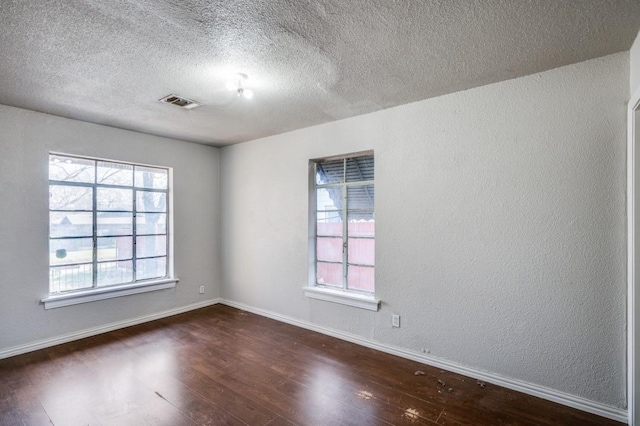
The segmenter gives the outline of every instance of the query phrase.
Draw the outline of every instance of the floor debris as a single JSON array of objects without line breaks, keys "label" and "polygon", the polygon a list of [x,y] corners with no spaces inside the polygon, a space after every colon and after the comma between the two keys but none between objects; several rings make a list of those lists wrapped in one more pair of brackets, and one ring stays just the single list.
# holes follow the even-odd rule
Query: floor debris
[{"label": "floor debris", "polygon": [[417,376],[421,375],[425,375],[425,373],[423,371],[419,370],[418,370],[413,374]]},{"label": "floor debris", "polygon": [[374,395],[370,392],[364,390],[360,390],[357,395],[361,398],[367,400],[371,399],[373,396]]},{"label": "floor debris", "polygon": [[486,383],[482,381],[478,380],[477,379],[477,384],[482,388],[484,388],[486,385]]},{"label": "floor debris", "polygon": [[413,408],[409,408],[405,410],[404,415],[404,416],[410,420],[414,420],[418,419],[419,415],[419,411]]},{"label": "floor debris", "polygon": [[159,397],[168,402],[169,402],[164,396],[159,393],[160,392],[155,391],[155,394]]},{"label": "floor debris", "polygon": [[453,392],[453,388],[451,387],[446,388],[446,384],[443,380],[439,379],[438,380],[438,393],[442,394],[446,391],[445,390],[449,393]]}]

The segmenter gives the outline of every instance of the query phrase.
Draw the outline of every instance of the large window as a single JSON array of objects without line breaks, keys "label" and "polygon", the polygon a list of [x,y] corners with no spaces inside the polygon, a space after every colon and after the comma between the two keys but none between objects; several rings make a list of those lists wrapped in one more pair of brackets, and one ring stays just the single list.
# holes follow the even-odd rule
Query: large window
[{"label": "large window", "polygon": [[51,294],[55,294],[134,283],[140,281],[164,278],[168,276],[168,211],[169,181],[168,169],[62,155],[50,154],[49,159],[49,260],[50,270],[49,288]]},{"label": "large window", "polygon": [[374,209],[374,155],[362,155],[345,158],[314,161],[315,233],[315,286],[367,294],[373,294],[375,290],[374,275],[375,220]]}]

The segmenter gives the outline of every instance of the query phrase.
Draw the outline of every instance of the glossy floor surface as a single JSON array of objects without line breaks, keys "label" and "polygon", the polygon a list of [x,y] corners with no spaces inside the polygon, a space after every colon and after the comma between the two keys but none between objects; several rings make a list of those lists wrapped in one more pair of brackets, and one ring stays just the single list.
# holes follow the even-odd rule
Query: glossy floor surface
[{"label": "glossy floor surface", "polygon": [[0,425],[271,425],[507,425],[621,425],[619,423],[459,375],[444,371],[221,305],[211,307],[0,361]]}]

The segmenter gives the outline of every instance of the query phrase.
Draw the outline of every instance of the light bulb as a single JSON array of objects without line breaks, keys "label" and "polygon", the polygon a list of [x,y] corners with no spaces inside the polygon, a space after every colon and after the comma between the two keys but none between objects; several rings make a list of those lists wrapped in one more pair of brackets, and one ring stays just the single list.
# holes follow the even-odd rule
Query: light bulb
[{"label": "light bulb", "polygon": [[254,95],[253,91],[249,90],[250,89],[245,89],[242,94],[246,99],[252,99]]},{"label": "light bulb", "polygon": [[238,88],[238,84],[230,81],[226,83],[226,88],[230,91],[236,91]]}]

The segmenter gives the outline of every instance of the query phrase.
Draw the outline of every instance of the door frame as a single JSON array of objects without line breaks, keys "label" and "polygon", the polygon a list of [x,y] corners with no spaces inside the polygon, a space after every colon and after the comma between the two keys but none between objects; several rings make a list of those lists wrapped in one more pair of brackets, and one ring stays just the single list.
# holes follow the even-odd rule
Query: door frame
[{"label": "door frame", "polygon": [[640,351],[636,350],[636,343],[640,344],[640,319],[640,246],[640,209],[636,209],[636,203],[640,198],[640,87],[632,95],[628,104],[627,113],[627,399],[628,421],[629,426],[640,425]]}]

